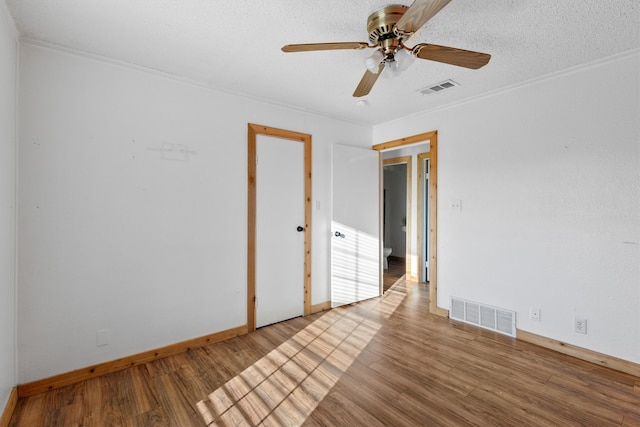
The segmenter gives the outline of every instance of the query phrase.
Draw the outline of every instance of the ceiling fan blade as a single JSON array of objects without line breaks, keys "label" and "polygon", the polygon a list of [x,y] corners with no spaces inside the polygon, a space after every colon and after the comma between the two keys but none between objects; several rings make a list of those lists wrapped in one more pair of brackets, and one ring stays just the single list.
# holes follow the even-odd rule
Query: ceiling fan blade
[{"label": "ceiling fan blade", "polygon": [[452,0],[415,0],[396,24],[395,31],[397,35],[408,37],[417,31],[429,20]]},{"label": "ceiling fan blade", "polygon": [[353,49],[357,50],[367,48],[368,44],[364,42],[336,42],[334,43],[323,43],[301,44],[292,44],[286,45],[281,48],[283,52],[296,52],[315,51],[332,50]]},{"label": "ceiling fan blade", "polygon": [[367,95],[371,90],[373,86],[384,69],[385,64],[383,61],[379,66],[377,74],[371,72],[367,70],[360,81],[353,94],[353,97],[361,97]]},{"label": "ceiling fan blade", "polygon": [[449,47],[430,44],[419,44],[414,47],[412,51],[415,56],[421,59],[425,59],[473,69],[478,69],[485,65],[489,62],[491,55],[483,53]]}]

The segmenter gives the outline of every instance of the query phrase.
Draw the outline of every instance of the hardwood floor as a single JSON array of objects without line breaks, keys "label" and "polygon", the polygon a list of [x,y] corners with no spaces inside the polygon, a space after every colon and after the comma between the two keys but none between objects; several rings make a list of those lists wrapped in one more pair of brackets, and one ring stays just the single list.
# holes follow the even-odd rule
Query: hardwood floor
[{"label": "hardwood floor", "polygon": [[388,268],[383,270],[383,292],[387,292],[396,282],[405,275],[406,271],[406,260],[407,259],[393,256],[388,256]]},{"label": "hardwood floor", "polygon": [[549,425],[640,426],[640,378],[592,364],[501,335],[428,314],[428,289],[426,285],[400,281],[383,297],[262,328],[253,333],[20,400],[9,426],[196,426],[213,425],[398,426],[475,425],[480,426]]}]

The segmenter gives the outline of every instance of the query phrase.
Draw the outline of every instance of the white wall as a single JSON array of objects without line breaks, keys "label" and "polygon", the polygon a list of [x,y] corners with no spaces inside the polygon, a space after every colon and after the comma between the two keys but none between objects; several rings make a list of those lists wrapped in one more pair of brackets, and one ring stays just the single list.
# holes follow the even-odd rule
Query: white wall
[{"label": "white wall", "polygon": [[[20,205],[18,382],[27,382],[243,324],[246,320],[246,125],[251,122],[313,134],[313,305],[329,300],[330,146],[334,143],[364,146],[432,130],[439,130],[439,306],[447,307],[450,294],[518,311],[519,328],[640,363],[640,220],[640,163],[638,53],[533,83],[469,103],[377,126],[372,134],[368,128],[211,91],[146,72],[23,43],[20,68]],[[187,161],[162,159],[176,154],[159,151],[167,144],[185,144],[191,152]],[[589,334],[579,336],[572,331],[574,312],[589,318]],[[13,361],[0,370],[2,388],[14,384]],[[96,348],[96,330],[109,329],[111,345]],[[2,126],[2,159],[13,158],[14,146],[3,143],[9,128]],[[3,275],[1,304],[13,300],[13,284],[6,287]],[[528,320],[529,306],[542,308],[542,322]],[[462,199],[463,209],[458,214],[447,209],[449,199]],[[1,262],[13,261],[12,246],[2,250]],[[8,65],[16,54],[1,52],[0,64]],[[0,198],[3,204],[15,196],[9,185]],[[13,206],[5,228],[12,235]],[[14,120],[10,109],[0,120]],[[12,162],[2,175],[13,176]]]},{"label": "white wall", "polygon": [[[20,168],[19,329],[19,383],[26,382],[245,324],[246,320],[246,256],[247,122],[312,134],[313,140],[313,222],[312,305],[329,300],[330,148],[333,143],[370,147],[372,129],[204,89],[140,70],[23,43],[20,58]],[[168,144],[188,145],[188,161],[162,159],[181,154],[160,151]],[[96,331],[108,329],[110,345],[96,347]]]},{"label": "white wall", "polygon": [[[477,100],[374,127],[374,143],[381,142],[433,130],[439,134],[438,287],[438,306],[447,308],[450,295],[516,310],[518,328],[638,363],[640,359],[640,81],[640,53],[636,51],[599,63],[572,70]],[[574,314],[588,318],[588,335],[573,332]],[[542,316],[540,323],[529,319],[529,307],[541,308]],[[456,212],[449,208],[449,200],[462,200],[462,211]]]},{"label": "white wall", "polygon": [[0,3],[0,413],[5,407],[11,390],[16,383],[16,345],[15,250],[15,212],[16,196],[15,192],[16,108],[16,97],[17,33],[4,1]]}]

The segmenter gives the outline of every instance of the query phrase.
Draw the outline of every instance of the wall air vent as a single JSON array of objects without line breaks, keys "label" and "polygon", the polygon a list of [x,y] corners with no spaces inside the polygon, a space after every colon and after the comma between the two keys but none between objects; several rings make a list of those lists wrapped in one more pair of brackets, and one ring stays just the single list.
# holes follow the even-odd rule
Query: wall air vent
[{"label": "wall air vent", "polygon": [[449,79],[436,84],[433,84],[426,87],[418,90],[418,91],[424,95],[429,95],[434,94],[459,85],[459,84]]},{"label": "wall air vent", "polygon": [[453,297],[452,296],[450,308],[450,318],[514,337],[516,336],[516,312],[494,307]]}]

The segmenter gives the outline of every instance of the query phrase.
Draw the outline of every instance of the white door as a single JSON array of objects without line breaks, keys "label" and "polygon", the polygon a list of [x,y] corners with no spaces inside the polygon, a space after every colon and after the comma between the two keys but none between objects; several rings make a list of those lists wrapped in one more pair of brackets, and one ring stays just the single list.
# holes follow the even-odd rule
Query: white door
[{"label": "white door", "polygon": [[304,152],[303,142],[261,135],[257,135],[256,144],[257,161],[256,170],[256,328],[303,315],[304,311],[304,231]]},{"label": "white door", "polygon": [[332,191],[333,203],[331,247],[332,256],[331,297],[333,307],[351,303],[381,295],[380,228],[379,218],[380,212],[379,198],[380,194],[379,179],[380,164],[378,151],[334,144],[332,160]]}]

